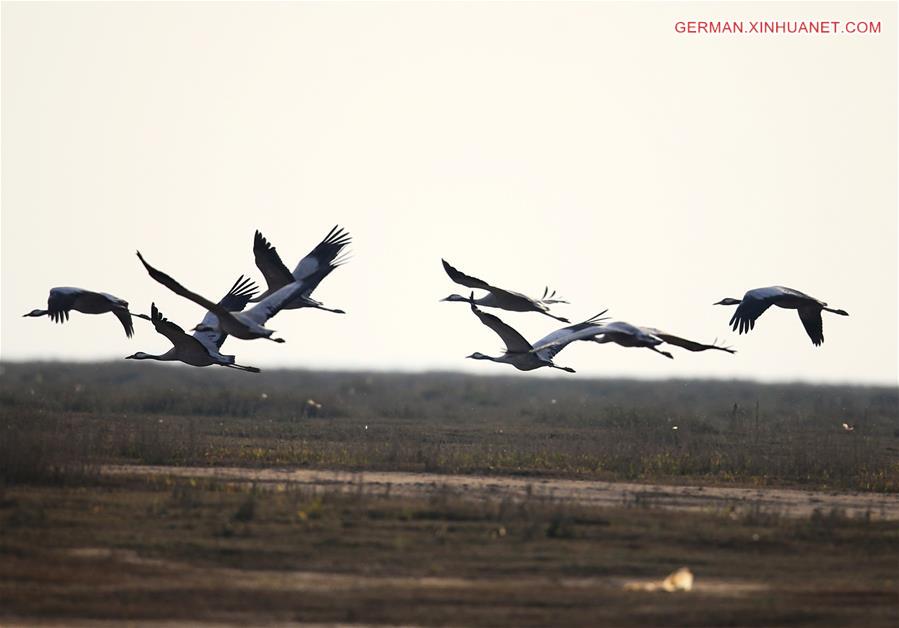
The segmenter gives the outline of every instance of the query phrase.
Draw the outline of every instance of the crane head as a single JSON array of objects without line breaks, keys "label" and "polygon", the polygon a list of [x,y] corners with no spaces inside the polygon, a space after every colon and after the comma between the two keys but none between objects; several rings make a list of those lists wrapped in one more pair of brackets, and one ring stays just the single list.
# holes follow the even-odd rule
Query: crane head
[{"label": "crane head", "polygon": [[452,294],[440,300],[442,302],[446,301],[447,302],[468,302],[469,299],[458,294]]}]

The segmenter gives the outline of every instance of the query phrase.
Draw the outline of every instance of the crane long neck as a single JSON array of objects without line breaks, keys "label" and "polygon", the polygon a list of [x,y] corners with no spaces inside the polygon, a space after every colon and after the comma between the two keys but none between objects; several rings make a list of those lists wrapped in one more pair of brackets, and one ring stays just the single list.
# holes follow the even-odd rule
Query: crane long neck
[{"label": "crane long neck", "polygon": [[326,307],[322,304],[318,303],[319,304],[307,306],[317,309],[328,312],[339,314],[345,314],[345,311],[341,309],[334,309]]},{"label": "crane long neck", "polygon": [[132,359],[145,360],[168,361],[177,361],[178,359],[175,354],[175,350],[173,349],[165,353],[160,355],[149,354],[145,353],[136,354]]},{"label": "crane long neck", "polygon": [[506,361],[506,356],[499,357],[491,356],[478,352],[477,352],[467,357],[474,359],[481,360],[485,360],[502,363]]}]

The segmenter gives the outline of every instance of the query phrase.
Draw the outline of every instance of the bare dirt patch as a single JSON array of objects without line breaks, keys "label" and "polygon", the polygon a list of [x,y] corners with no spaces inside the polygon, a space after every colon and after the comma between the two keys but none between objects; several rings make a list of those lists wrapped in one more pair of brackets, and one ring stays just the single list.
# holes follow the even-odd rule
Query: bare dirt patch
[{"label": "bare dirt patch", "polygon": [[437,491],[451,491],[464,498],[477,500],[503,498],[522,499],[535,497],[569,502],[586,506],[607,506],[640,505],[683,511],[702,511],[728,509],[755,509],[795,518],[809,517],[815,513],[839,512],[845,516],[885,520],[899,520],[899,495],[893,494],[808,491],[791,489],[682,486],[558,479],[525,479],[509,477],[392,472],[370,472],[352,473],[339,471],[264,469],[229,467],[184,467],[129,465],[111,465],[102,467],[101,473],[112,476],[166,476],[236,482],[248,482],[275,487],[287,484],[332,490],[342,488],[368,495],[385,495],[409,497],[427,497]]}]

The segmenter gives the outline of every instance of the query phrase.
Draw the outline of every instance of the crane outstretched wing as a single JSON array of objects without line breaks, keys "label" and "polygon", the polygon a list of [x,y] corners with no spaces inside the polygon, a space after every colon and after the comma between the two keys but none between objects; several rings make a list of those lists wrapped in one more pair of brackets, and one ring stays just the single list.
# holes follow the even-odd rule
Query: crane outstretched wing
[{"label": "crane outstretched wing", "polygon": [[132,337],[134,332],[131,314],[127,308],[116,308],[111,311],[118,319],[122,325],[128,338]]},{"label": "crane outstretched wing", "polygon": [[111,312],[115,315],[122,325],[125,331],[127,337],[131,338],[133,335],[133,324],[131,315],[128,308],[128,302],[111,294],[103,292],[94,292],[84,291],[85,295],[96,298],[105,300],[109,304]]},{"label": "crane outstretched wing", "polygon": [[798,309],[798,314],[807,333],[815,346],[819,346],[824,342],[821,308],[816,306],[804,307]]},{"label": "crane outstretched wing", "polygon": [[339,226],[335,225],[318,245],[299,262],[292,274],[294,280],[304,282],[306,289],[303,294],[307,297],[317,287],[322,280],[336,268],[348,261],[346,256],[340,257],[342,250],[351,243],[352,239],[349,233]]},{"label": "crane outstretched wing", "polygon": [[754,328],[755,321],[772,305],[777,295],[773,293],[765,292],[760,289],[747,292],[744,296],[729,322],[732,327],[733,331],[738,331],[739,334],[747,333]]},{"label": "crane outstretched wing", "polygon": [[48,315],[55,323],[63,323],[69,319],[69,313],[77,297],[85,291],[75,288],[52,288],[48,298]]},{"label": "crane outstretched wing", "polygon": [[223,298],[219,301],[219,305],[231,312],[242,311],[256,293],[258,289],[254,281],[248,277],[241,275],[235,282]]},{"label": "crane outstretched wing", "polygon": [[192,292],[183,286],[167,274],[151,266],[138,251],[137,255],[151,277],[158,282],[165,286],[178,295],[188,299],[220,316],[228,316],[229,312],[219,304],[211,301],[202,296]]},{"label": "crane outstretched wing", "polygon": [[[238,312],[244,309],[252,297],[256,294],[257,288],[252,280],[241,275],[224,297],[219,301],[219,305],[231,312]],[[210,352],[218,352],[229,334],[220,329],[218,316],[211,311],[206,314],[199,326],[207,330],[194,332],[193,337],[203,344]]]},{"label": "crane outstretched wing", "polygon": [[190,346],[195,341],[180,326],[166,319],[156,306],[154,301],[151,305],[151,311],[150,320],[157,332],[166,337],[176,349]]},{"label": "crane outstretched wing", "polygon": [[575,341],[592,338],[604,331],[602,324],[608,318],[603,316],[608,310],[603,311],[582,322],[568,326],[552,332],[534,343],[533,353],[546,360],[551,360],[568,345]]},{"label": "crane outstretched wing", "polygon": [[765,291],[776,292],[782,295],[797,297],[798,298],[816,302],[820,302],[818,299],[793,288],[781,286],[772,286],[772,287],[760,289],[758,290]]},{"label": "crane outstretched wing", "polygon": [[245,312],[245,315],[255,322],[260,325],[264,325],[269,319],[273,317],[292,301],[302,296],[303,291],[307,289],[304,281],[296,281],[279,289],[267,297]]},{"label": "crane outstretched wing", "polygon": [[490,291],[494,290],[494,287],[482,280],[465,274],[453,267],[445,260],[441,260],[445,271],[452,281],[463,286],[470,288],[482,289]]},{"label": "crane outstretched wing", "polygon": [[524,353],[532,351],[532,346],[521,334],[494,315],[482,311],[473,303],[471,303],[471,311],[478,317],[482,323],[494,331],[503,341],[506,346],[507,353]]},{"label": "crane outstretched wing", "polygon": [[274,291],[293,282],[294,278],[279,256],[275,247],[271,245],[258,229],[254,235],[254,242],[253,249],[256,266],[263,275],[269,291]]},{"label": "crane outstretched wing", "polygon": [[712,344],[706,344],[693,341],[667,333],[655,328],[643,327],[640,329],[649,334],[658,337],[666,343],[680,347],[693,352],[699,352],[709,350],[718,350],[727,352],[733,354],[736,350],[722,345]]}]

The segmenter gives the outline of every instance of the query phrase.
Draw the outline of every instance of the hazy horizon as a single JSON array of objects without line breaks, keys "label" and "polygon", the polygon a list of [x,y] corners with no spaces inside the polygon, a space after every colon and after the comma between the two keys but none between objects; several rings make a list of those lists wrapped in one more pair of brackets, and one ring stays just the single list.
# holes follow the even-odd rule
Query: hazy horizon
[{"label": "hazy horizon", "polygon": [[[668,376],[651,376],[604,374],[571,374],[555,373],[550,370],[523,372],[511,368],[488,373],[483,371],[446,368],[407,370],[399,368],[315,368],[298,365],[294,366],[272,366],[264,368],[257,376],[269,373],[287,372],[344,375],[422,376],[437,375],[508,379],[532,378],[543,381],[555,379],[561,381],[595,381],[612,382],[616,381],[670,383],[682,382],[686,384],[708,382],[713,384],[742,383],[766,386],[788,386],[874,388],[895,389],[896,383],[880,382],[791,380],[783,379],[768,380],[748,377],[682,376],[675,374]],[[69,366],[111,365],[120,362],[121,358],[108,358],[104,359],[64,360],[46,359],[0,360],[0,377],[6,366],[30,366],[34,365]],[[195,368],[176,362],[163,362],[153,361],[149,363],[162,368]],[[213,366],[204,368],[208,371],[227,372],[236,377],[252,376],[238,371]]]},{"label": "hazy horizon", "polygon": [[[438,302],[451,293],[468,294],[445,275],[439,259],[496,285],[539,297],[546,285],[570,302],[551,311],[576,323],[608,307],[611,319],[652,326],[705,343],[717,338],[739,353],[673,351],[674,361],[644,350],[577,342],[554,360],[579,371],[570,378],[713,379],[893,386],[899,380],[895,3],[326,3],[2,3],[2,306],[0,348],[3,361],[106,361],[139,352],[164,353],[171,345],[138,319],[130,341],[112,315],[73,314],[63,326],[21,315],[45,304],[50,287],[73,285],[128,299],[133,312],[148,313],[151,301],[186,330],[200,321],[204,311],[150,279],[134,251],[190,288],[217,301],[241,273],[265,283],[252,261],[252,235],[259,228],[291,269],[336,223],[350,231],[352,259],[325,279],[313,296],[347,315],[304,310],[282,312],[269,323],[287,343],[228,339],[222,351],[257,367],[363,371],[448,371],[495,376],[565,376],[464,359],[475,351],[498,356],[502,342],[461,304]],[[795,312],[771,307],[748,335],[736,335],[727,326],[734,309],[711,304],[766,285],[788,285],[850,312],[849,318],[824,314],[824,346],[813,347]],[[883,33],[870,35],[740,37],[675,33],[678,19],[786,19],[883,20]],[[564,324],[543,316],[490,310],[533,341]]]}]

